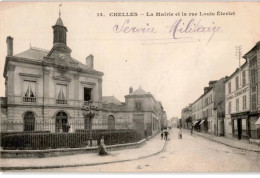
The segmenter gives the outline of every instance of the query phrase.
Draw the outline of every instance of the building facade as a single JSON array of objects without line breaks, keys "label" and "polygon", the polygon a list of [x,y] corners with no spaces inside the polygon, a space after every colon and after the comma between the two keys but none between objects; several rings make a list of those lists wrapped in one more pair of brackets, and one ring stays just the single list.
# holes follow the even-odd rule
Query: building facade
[{"label": "building facade", "polygon": [[[167,118],[166,114],[160,102],[156,101],[151,93],[146,92],[140,88],[134,91],[130,88],[129,93],[125,97],[125,103],[121,102],[113,96],[102,97],[102,81],[103,73],[94,69],[94,55],[89,55],[86,59],[85,65],[71,56],[71,50],[67,45],[67,29],[64,25],[62,19],[58,19],[53,27],[53,46],[50,50],[46,50],[30,47],[30,49],[18,54],[13,55],[13,38],[9,36],[6,41],[7,45],[7,55],[4,68],[5,88],[5,97],[1,97],[1,122],[12,123],[1,127],[2,131],[7,132],[47,130],[51,132],[66,132],[64,125],[74,125],[69,129],[72,132],[78,129],[123,129],[136,128],[142,137],[155,134],[160,131],[161,126],[160,122]],[[96,114],[90,117],[90,114],[86,114],[86,107],[89,111],[90,106],[96,110]],[[46,123],[39,127],[33,125],[37,122]],[[22,122],[24,124],[14,124]]]},{"label": "building facade", "polygon": [[202,106],[203,102],[203,95],[199,97],[196,101],[191,104],[192,110],[192,114],[193,126],[195,130],[200,131],[200,125],[199,125],[201,120],[203,117],[203,109],[202,111],[203,105]]},{"label": "building facade", "polygon": [[50,130],[57,131],[61,129],[61,126],[72,121],[80,121],[85,120],[85,124],[81,128],[88,127],[88,118],[84,116],[81,108],[86,102],[93,101],[97,107],[101,107],[102,95],[102,79],[103,73],[93,69],[94,57],[90,54],[86,59],[86,64],[84,64],[75,59],[71,55],[71,50],[67,45],[66,41],[67,29],[63,24],[61,18],[59,18],[53,28],[53,45],[52,49],[48,51],[37,48],[31,48],[19,54],[13,55],[13,38],[9,36],[7,39],[7,55],[4,69],[5,87],[7,103],[6,108],[6,118],[9,121],[24,121],[25,125],[18,128],[7,128],[13,130],[22,130],[26,131],[31,129],[26,127],[26,123],[32,123],[36,121],[50,122],[51,121],[55,122],[55,127]]},{"label": "building facade", "polygon": [[163,126],[162,127],[161,122],[167,119],[166,112],[163,110],[162,103],[156,100],[151,93],[144,91],[141,87],[134,91],[132,87],[129,88],[129,94],[125,95],[125,102],[121,102],[113,96],[103,97],[103,106],[102,108],[103,112],[107,117],[112,116],[116,119],[116,122],[121,121],[122,122],[133,123],[137,130],[139,134],[144,137],[153,135],[159,132]]},{"label": "building facade", "polygon": [[182,109],[181,118],[181,127],[183,128],[187,128],[185,129],[191,128],[192,124],[192,110],[191,103],[190,105],[185,107],[185,108]]},{"label": "building facade", "polygon": [[191,104],[192,112],[193,126],[195,130],[204,132],[217,135],[223,135],[224,129],[224,122],[223,122],[225,110],[224,95],[225,90],[224,85],[225,78],[222,78],[216,81],[210,81],[208,86],[204,88],[204,92],[196,101]]},{"label": "building facade", "polygon": [[213,89],[210,87],[205,87],[204,90],[205,92],[202,98],[203,103],[202,112],[202,119],[200,123],[201,127],[201,130],[205,132],[213,133],[214,131],[214,127],[213,127],[215,124],[213,108],[214,108],[213,97]]},{"label": "building facade", "polygon": [[226,105],[225,128],[225,135],[229,137],[233,137],[239,139],[248,139],[253,142],[260,139],[260,121],[259,116],[260,110],[259,97],[259,91],[258,84],[260,81],[259,73],[260,47],[260,42],[258,42],[252,49],[243,56],[246,60],[246,62],[230,76],[226,82],[225,86],[226,90]]},{"label": "building facade", "polygon": [[243,56],[247,61],[249,66],[248,68],[249,73],[249,77],[248,79],[250,83],[249,89],[250,109],[248,124],[248,130],[249,128],[248,136],[250,140],[260,139],[260,118],[259,120],[260,112],[260,88],[258,87],[260,82],[260,71],[259,73],[260,65],[260,40],[254,47]]},{"label": "building facade", "polygon": [[242,68],[238,69],[226,80],[225,85],[225,100],[226,104],[225,125],[225,135],[228,137],[233,136],[231,137],[236,137],[239,139],[243,138],[241,137],[247,138],[249,135],[249,127],[248,123],[249,123],[250,102],[250,97],[249,92],[250,88],[249,83],[249,71],[248,73],[249,66],[247,61],[240,67]]}]

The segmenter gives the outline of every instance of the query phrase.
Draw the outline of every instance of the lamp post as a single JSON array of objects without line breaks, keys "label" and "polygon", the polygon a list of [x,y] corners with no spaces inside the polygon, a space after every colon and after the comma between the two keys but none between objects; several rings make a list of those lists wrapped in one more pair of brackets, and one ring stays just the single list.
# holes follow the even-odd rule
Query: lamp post
[{"label": "lamp post", "polygon": [[88,119],[87,129],[91,130],[90,131],[90,146],[92,147],[92,120],[94,117],[98,115],[99,108],[93,105],[93,101],[91,100],[89,101],[84,102],[84,103],[81,109],[82,109],[84,118],[87,119]]}]

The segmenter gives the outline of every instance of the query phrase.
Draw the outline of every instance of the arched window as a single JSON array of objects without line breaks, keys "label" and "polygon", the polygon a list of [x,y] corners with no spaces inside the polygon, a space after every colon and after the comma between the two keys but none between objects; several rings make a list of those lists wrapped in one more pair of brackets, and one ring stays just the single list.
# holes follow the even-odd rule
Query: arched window
[{"label": "arched window", "polygon": [[35,117],[33,112],[26,112],[24,115],[24,131],[34,131],[35,127]]},{"label": "arched window", "polygon": [[56,132],[69,132],[70,126],[68,124],[68,117],[66,113],[64,112],[58,112],[56,116],[56,120],[55,129]]},{"label": "arched window", "polygon": [[111,116],[108,116],[108,129],[110,130],[115,129],[115,119],[113,115],[109,115]]}]

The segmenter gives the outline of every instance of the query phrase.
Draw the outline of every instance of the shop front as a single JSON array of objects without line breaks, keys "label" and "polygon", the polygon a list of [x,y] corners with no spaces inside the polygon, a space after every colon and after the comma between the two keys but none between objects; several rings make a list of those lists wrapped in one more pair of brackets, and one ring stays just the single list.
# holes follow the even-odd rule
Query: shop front
[{"label": "shop front", "polygon": [[257,112],[256,114],[251,114],[249,120],[249,130],[250,128],[249,137],[252,139],[260,139],[260,116]]},{"label": "shop front", "polygon": [[238,139],[239,140],[244,139],[248,139],[249,137],[249,112],[244,112],[246,113],[231,114],[232,130],[233,137]]},{"label": "shop front", "polygon": [[208,131],[208,118],[203,118],[200,123],[199,126],[200,124],[200,131],[203,132],[207,133]]},{"label": "shop front", "polygon": [[224,118],[218,118],[217,121],[217,127],[218,125],[217,131],[217,135],[220,136],[224,136],[224,131],[225,133],[224,128]]},{"label": "shop front", "polygon": [[201,120],[197,120],[195,121],[194,121],[192,125],[195,131],[199,132],[200,130],[200,125],[199,125]]}]

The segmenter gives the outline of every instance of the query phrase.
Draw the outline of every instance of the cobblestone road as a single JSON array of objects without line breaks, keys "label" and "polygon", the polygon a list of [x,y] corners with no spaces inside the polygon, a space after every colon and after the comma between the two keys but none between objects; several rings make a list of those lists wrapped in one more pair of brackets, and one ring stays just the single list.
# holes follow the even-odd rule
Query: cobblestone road
[{"label": "cobblestone road", "polygon": [[70,168],[66,168],[42,170],[25,170],[28,171],[43,171],[58,172],[62,171],[69,172],[139,172],[260,172],[260,154],[244,151],[239,150],[217,143],[210,141],[195,135],[190,136],[187,132],[183,134],[183,139],[181,140],[177,138],[177,130],[175,130],[170,134],[171,140],[167,144],[166,149],[161,153],[157,155],[147,158],[141,160],[95,166],[78,167]]}]

